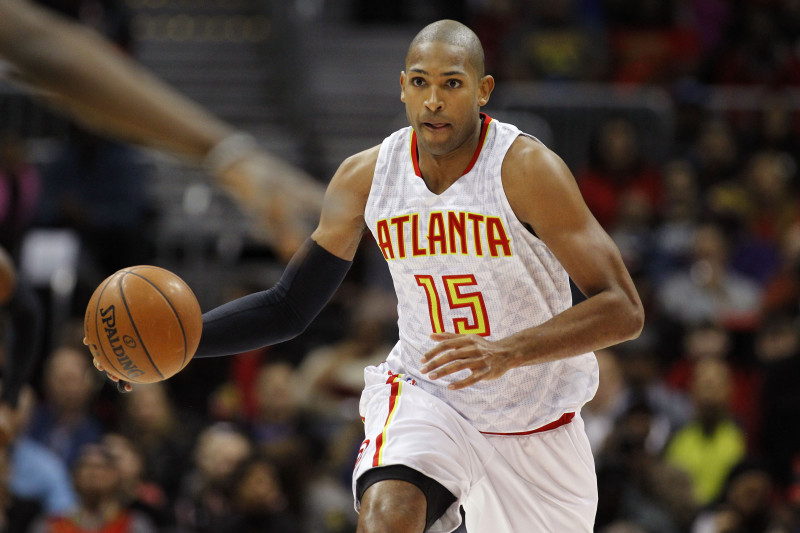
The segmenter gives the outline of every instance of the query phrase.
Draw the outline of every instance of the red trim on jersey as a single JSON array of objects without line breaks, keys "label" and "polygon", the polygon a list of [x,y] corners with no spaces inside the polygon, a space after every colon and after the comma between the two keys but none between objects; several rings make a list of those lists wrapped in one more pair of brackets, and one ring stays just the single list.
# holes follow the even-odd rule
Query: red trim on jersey
[{"label": "red trim on jersey", "polygon": [[[478,144],[471,160],[465,170],[463,171],[462,176],[471,171],[477,161],[484,144],[488,130],[488,126],[493,119],[484,113],[480,113],[481,119],[481,130]],[[419,159],[416,130],[412,130],[410,150],[413,168],[415,173],[418,177],[423,177],[419,166]]]},{"label": "red trim on jersey", "polygon": [[571,422],[575,416],[575,412],[567,412],[558,419],[552,422],[533,430],[523,432],[507,433],[481,432],[482,434],[491,435],[516,436],[521,436],[533,434],[552,430],[567,424]]}]

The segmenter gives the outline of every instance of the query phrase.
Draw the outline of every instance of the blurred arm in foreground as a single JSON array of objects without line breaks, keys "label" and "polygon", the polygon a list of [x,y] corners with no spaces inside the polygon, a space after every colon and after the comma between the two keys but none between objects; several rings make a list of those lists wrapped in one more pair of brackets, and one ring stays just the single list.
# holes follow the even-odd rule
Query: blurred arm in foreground
[{"label": "blurred arm in foreground", "polygon": [[10,78],[23,84],[58,110],[100,133],[119,140],[160,150],[205,167],[245,210],[265,224],[268,236],[277,253],[288,259],[313,228],[306,225],[308,220],[315,222],[321,206],[323,187],[304,171],[260,148],[252,136],[237,129],[182,95],[148,71],[96,32],[25,0],[3,0],[0,4],[0,57],[11,65]]}]

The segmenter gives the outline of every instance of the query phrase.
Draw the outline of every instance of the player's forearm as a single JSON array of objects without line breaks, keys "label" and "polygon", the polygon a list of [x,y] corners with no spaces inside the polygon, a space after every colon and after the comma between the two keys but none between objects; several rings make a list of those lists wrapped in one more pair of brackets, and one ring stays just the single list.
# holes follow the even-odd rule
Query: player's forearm
[{"label": "player's forearm", "polygon": [[351,261],[346,261],[335,256],[309,239],[288,265],[278,284],[269,290],[245,296],[216,308],[203,315],[203,331],[200,343],[194,357],[209,357],[236,354],[285,341],[302,333],[324,307],[339,287],[351,265]]},{"label": "player's forearm", "polygon": [[627,294],[621,290],[608,290],[598,293],[557,315],[541,325],[524,330],[501,341],[512,354],[514,362],[513,366],[522,366],[557,360],[590,352],[638,337],[642,329],[644,321],[644,313],[641,303],[635,294]]},{"label": "player's forearm", "polygon": [[16,0],[3,0],[0,15],[0,55],[17,68],[25,79],[37,87],[53,94],[76,119],[88,122],[90,126],[120,138],[168,150],[199,159],[205,156],[211,148],[232,132],[232,128],[207,112],[147,72],[97,33],[30,4]]}]

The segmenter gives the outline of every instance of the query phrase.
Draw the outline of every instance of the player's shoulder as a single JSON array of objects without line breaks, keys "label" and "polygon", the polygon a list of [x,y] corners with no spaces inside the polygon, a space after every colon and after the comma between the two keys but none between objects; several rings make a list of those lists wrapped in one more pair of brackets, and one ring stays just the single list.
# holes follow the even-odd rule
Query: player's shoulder
[{"label": "player's shoulder", "polygon": [[561,158],[552,150],[535,138],[528,135],[520,134],[515,139],[509,148],[504,161],[511,165],[520,165],[524,167],[529,167],[532,165],[551,165],[562,163]]},{"label": "player's shoulder", "polygon": [[378,153],[380,146],[378,145],[347,157],[339,166],[328,186],[328,193],[337,192],[366,197],[370,189],[377,163]]},{"label": "player's shoulder", "polygon": [[337,173],[353,177],[364,177],[368,176],[371,179],[374,174],[377,162],[380,145],[377,145],[347,157],[341,164]]},{"label": "player's shoulder", "polygon": [[502,172],[504,181],[521,179],[527,181],[536,177],[572,177],[571,173],[562,158],[552,150],[536,139],[527,135],[519,135],[512,143],[507,152],[502,165]]}]

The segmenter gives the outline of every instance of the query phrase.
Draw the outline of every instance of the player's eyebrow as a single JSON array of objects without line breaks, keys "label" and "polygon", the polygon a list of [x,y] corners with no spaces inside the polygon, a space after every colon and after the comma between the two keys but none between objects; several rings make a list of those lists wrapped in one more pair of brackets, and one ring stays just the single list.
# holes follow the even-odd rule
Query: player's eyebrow
[{"label": "player's eyebrow", "polygon": [[[444,77],[457,75],[464,76],[467,74],[463,71],[459,70],[450,71],[440,74]],[[423,69],[419,68],[410,68],[408,72],[413,72],[422,74],[427,76],[430,75],[428,72]]]}]

